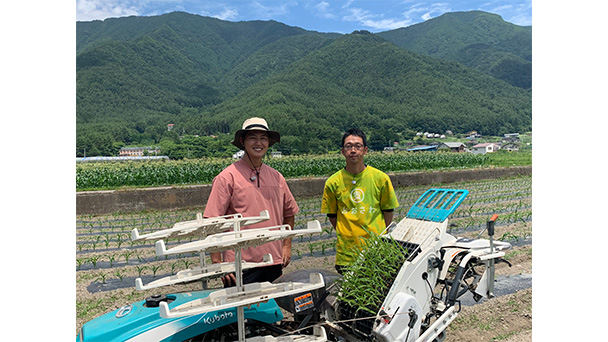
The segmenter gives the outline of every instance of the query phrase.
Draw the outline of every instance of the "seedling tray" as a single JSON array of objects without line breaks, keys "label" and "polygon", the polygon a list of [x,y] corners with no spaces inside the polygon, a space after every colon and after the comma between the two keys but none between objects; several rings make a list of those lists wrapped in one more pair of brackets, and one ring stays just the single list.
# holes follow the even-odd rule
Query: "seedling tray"
[{"label": "seedling tray", "polygon": [[[137,278],[135,282],[137,290],[146,290],[171,285],[190,282],[213,277],[218,277],[230,273],[235,272],[236,267],[234,262],[226,262],[222,263],[217,263],[196,268],[183,270],[172,276],[166,277],[153,281],[144,286],[141,278]],[[273,264],[273,257],[269,254],[265,254],[262,262],[258,263],[242,261],[242,270],[258,267],[268,266]]]},{"label": "seedling tray", "polygon": [[302,283],[292,282],[273,284],[268,282],[245,284],[243,287],[243,291],[239,292],[235,287],[224,289],[212,292],[208,297],[191,301],[170,309],[168,304],[164,302],[160,303],[160,316],[164,318],[171,318],[202,314],[207,312],[225,309],[242,306],[248,306],[279,297],[287,296],[317,289],[325,286],[323,278],[320,273],[310,273],[310,283]]}]

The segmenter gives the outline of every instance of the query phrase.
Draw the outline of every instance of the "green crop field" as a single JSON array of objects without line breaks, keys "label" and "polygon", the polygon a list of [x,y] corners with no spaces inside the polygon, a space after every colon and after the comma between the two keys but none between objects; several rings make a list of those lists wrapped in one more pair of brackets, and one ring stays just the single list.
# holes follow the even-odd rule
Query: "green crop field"
[{"label": "green crop field", "polygon": [[[91,190],[114,189],[129,187],[146,187],[176,185],[209,184],[220,171],[234,161],[233,159],[199,159],[195,160],[138,162],[98,163],[79,163],[76,167],[76,190]],[[468,153],[415,153],[401,152],[388,154],[378,153],[371,153],[366,156],[366,163],[385,172],[405,172],[431,170],[487,167],[497,166],[531,165],[531,153],[527,152],[511,153],[496,153],[492,155],[475,155]],[[328,176],[344,166],[344,157],[340,154],[314,156],[286,156],[282,158],[266,158],[265,163],[281,172],[285,178],[317,177]]]},{"label": "green crop field", "polygon": [[[85,322],[93,318],[127,303],[143,299],[160,291],[189,291],[193,285],[174,285],[167,289],[135,291],[135,279],[139,277],[146,283],[170,275],[184,269],[195,267],[199,264],[199,256],[193,253],[161,257],[155,256],[154,242],[134,242],[130,240],[130,233],[133,228],[144,234],[171,227],[178,222],[195,219],[196,213],[202,211],[203,207],[172,211],[151,211],[135,213],[118,213],[99,216],[91,215],[76,216],[76,258],[75,262],[77,289],[77,328]],[[532,176],[521,176],[508,178],[410,187],[399,187],[395,189],[400,205],[395,211],[395,221],[399,222],[405,217],[410,207],[421,194],[431,187],[467,189],[470,193],[460,206],[450,217],[449,233],[456,236],[476,237],[492,214],[498,214],[495,238],[517,244],[531,243],[532,231]],[[286,272],[297,269],[298,260],[309,259],[317,260],[319,264],[333,266],[331,257],[335,255],[335,232],[326,218],[320,211],[321,196],[310,198],[296,198],[301,211],[296,216],[295,229],[303,229],[309,220],[320,220],[322,228],[322,233],[293,239],[292,262]],[[190,242],[192,238],[166,241],[167,246]]]}]

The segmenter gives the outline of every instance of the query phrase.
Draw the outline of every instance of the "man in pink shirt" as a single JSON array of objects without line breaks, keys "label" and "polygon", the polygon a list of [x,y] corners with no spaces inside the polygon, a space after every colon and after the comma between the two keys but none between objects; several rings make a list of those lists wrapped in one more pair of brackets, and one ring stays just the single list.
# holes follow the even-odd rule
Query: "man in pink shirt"
[{"label": "man in pink shirt", "polygon": [[[204,217],[213,217],[239,213],[246,217],[258,216],[262,210],[269,210],[270,220],[256,224],[243,227],[242,229],[250,229],[287,224],[293,229],[295,216],[300,209],[291,193],[283,176],[276,170],[263,163],[263,159],[269,147],[281,140],[278,132],[269,130],[266,120],[254,117],[246,120],[243,124],[242,129],[237,131],[232,143],[246,152],[242,158],[229,166],[214,178],[210,195],[204,211]],[[256,268],[243,271],[243,284],[266,281],[270,282],[282,275],[282,268],[287,266],[291,259],[291,238],[286,240],[270,242],[259,246],[251,247],[242,250],[242,259],[248,262],[262,262],[264,254],[272,254],[274,265]],[[235,261],[234,251],[226,251],[222,253],[211,253],[212,263],[227,262]],[[226,287],[236,285],[236,279],[234,274],[230,274],[222,278]]]}]

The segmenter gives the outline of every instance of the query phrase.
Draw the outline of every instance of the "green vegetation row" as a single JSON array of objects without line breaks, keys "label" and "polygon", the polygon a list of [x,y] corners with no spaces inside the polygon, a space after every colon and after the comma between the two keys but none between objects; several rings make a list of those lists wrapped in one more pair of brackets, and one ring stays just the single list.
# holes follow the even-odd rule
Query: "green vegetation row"
[{"label": "green vegetation row", "polygon": [[[111,189],[126,187],[137,187],[200,184],[209,184],[218,173],[235,160],[229,159],[200,159],[175,161],[147,162],[105,163],[77,164],[76,171],[76,184],[77,190],[88,190]],[[366,158],[366,163],[385,172],[402,172],[438,169],[469,168],[489,166],[491,160],[488,155],[475,155],[467,153],[415,153],[401,152],[388,154],[378,153],[370,153]],[[285,178],[316,177],[328,176],[344,167],[344,157],[339,154],[316,156],[286,156],[282,158],[266,158],[265,163],[281,172]]]}]

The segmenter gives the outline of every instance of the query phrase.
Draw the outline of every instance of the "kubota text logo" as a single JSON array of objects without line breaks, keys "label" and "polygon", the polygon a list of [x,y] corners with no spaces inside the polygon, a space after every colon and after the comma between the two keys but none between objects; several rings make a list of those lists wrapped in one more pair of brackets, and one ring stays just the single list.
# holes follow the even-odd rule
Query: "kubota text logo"
[{"label": "kubota text logo", "polygon": [[217,322],[231,318],[234,316],[234,312],[232,312],[227,311],[220,314],[216,314],[212,316],[203,318],[203,322],[206,324],[213,324]]}]

